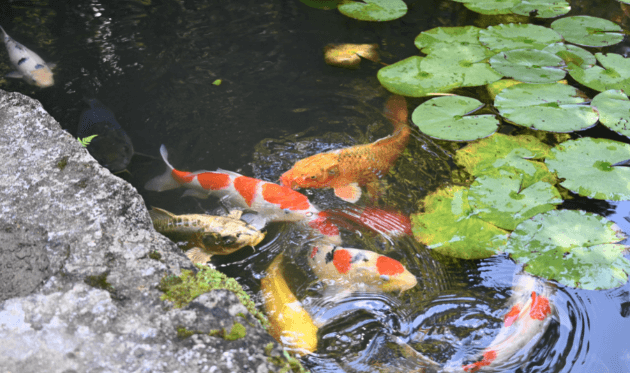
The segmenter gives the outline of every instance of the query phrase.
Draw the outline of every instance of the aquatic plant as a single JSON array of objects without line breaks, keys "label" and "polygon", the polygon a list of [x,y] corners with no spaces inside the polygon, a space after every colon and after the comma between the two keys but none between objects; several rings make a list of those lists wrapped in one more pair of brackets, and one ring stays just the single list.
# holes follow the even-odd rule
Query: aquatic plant
[{"label": "aquatic plant", "polygon": [[77,138],[77,139],[81,144],[83,147],[87,147],[96,136],[99,136],[95,134],[95,135],[88,136],[84,138]]}]

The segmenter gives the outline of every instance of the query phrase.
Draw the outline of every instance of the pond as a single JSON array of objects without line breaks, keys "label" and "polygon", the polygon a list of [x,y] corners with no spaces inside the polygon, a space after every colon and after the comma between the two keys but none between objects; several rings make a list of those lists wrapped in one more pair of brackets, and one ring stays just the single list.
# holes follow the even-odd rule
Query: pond
[{"label": "pond", "polygon": [[[454,1],[406,0],[409,10],[403,18],[387,22],[360,22],[332,10],[314,9],[297,0],[105,0],[4,2],[0,5],[0,24],[9,35],[57,66],[54,70],[55,85],[42,90],[15,79],[0,79],[1,89],[20,92],[40,100],[47,111],[69,132],[77,137],[80,114],[89,107],[83,100],[96,98],[112,111],[132,142],[135,155],[120,176],[137,188],[147,204],[179,214],[222,211],[217,199],[182,198],[182,189],[158,193],[145,190],[144,183],[165,171],[159,148],[164,143],[174,168],[190,171],[225,169],[275,183],[298,159],[325,151],[371,142],[391,134],[391,124],[384,118],[383,107],[391,94],[381,86],[376,74],[384,65],[363,59],[360,69],[350,70],[325,65],[322,50],[329,43],[378,43],[382,62],[390,64],[419,53],[413,41],[420,32],[442,26],[494,24]],[[420,369],[425,362],[395,352],[407,346],[446,367],[460,367],[485,348],[500,330],[515,276],[522,269],[505,254],[479,260],[459,260],[436,254],[409,237],[387,238],[355,227],[341,230],[345,246],[376,251],[401,261],[418,279],[418,286],[402,294],[367,292],[335,297],[289,264],[289,285],[310,311],[330,321],[320,328],[318,351],[302,359],[311,372],[369,372],[389,366],[392,371]],[[501,372],[630,372],[630,352],[627,341],[630,330],[630,284],[607,290],[583,290],[547,281],[554,309],[550,324],[539,342],[522,350]],[[459,181],[454,152],[465,144],[434,140],[414,128],[407,148],[386,178],[379,205],[408,215],[418,212],[424,197],[442,187]],[[267,227],[267,237],[253,253],[250,248],[212,259],[213,265],[239,281],[260,302],[260,283],[270,262],[280,252],[299,261],[304,237],[289,224],[275,223]],[[630,204],[576,197],[561,204],[561,209],[582,210],[606,216],[630,235]],[[572,1],[570,15],[589,15],[612,20],[624,27],[628,21],[616,1]],[[336,198],[330,189],[302,191],[321,209],[348,209],[351,205]],[[630,143],[626,138],[600,126],[572,134],[572,138],[586,137],[607,138]],[[470,87],[457,92],[484,100],[482,88]],[[11,70],[7,53],[0,52],[0,72],[4,75]],[[410,111],[429,98],[407,98]],[[515,127],[503,122],[501,132],[507,133]],[[548,26],[552,20],[537,20],[533,23]],[[585,90],[591,99],[597,92]]]}]

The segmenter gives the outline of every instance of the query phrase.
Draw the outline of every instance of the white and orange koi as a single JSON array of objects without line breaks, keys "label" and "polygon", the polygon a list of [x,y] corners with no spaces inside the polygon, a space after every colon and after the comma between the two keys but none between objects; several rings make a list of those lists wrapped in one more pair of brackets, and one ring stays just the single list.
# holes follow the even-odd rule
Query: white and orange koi
[{"label": "white and orange koi", "polygon": [[266,223],[284,221],[304,221],[322,234],[337,242],[339,231],[337,227],[327,221],[325,217],[319,216],[320,212],[308,199],[305,195],[288,188],[272,183],[238,174],[234,172],[224,170],[187,172],[175,169],[168,161],[168,152],[163,144],[159,150],[167,167],[165,173],[152,179],[145,184],[145,189],[152,191],[163,191],[183,187],[187,189],[183,196],[193,196],[199,198],[206,198],[210,196],[221,198],[222,202],[232,208],[254,210],[263,218],[262,224],[251,224],[260,230]]},{"label": "white and orange koi", "polygon": [[51,87],[54,83],[53,74],[51,70],[55,64],[45,62],[42,58],[32,51],[16,41],[7,34],[1,26],[0,28],[3,34],[3,40],[6,46],[10,61],[16,70],[7,74],[6,77],[23,79],[28,83],[42,88]]},{"label": "white and orange koi", "polygon": [[321,242],[321,244],[314,245],[311,249],[309,264],[316,276],[328,285],[349,290],[367,289],[372,288],[384,291],[397,291],[401,292],[413,288],[417,283],[416,277],[412,274],[397,260],[366,250],[351,248],[346,248]]},{"label": "white and orange koi", "polygon": [[[527,345],[533,346],[543,335],[551,321],[552,305],[549,300],[550,288],[531,276],[521,275],[518,284],[514,286],[515,291],[512,297],[512,306],[504,318],[504,324],[496,337],[484,351],[479,361],[461,367],[466,372],[476,372],[481,370],[485,367],[492,369],[506,363],[513,363],[512,358]],[[543,289],[539,293],[534,289]]]}]

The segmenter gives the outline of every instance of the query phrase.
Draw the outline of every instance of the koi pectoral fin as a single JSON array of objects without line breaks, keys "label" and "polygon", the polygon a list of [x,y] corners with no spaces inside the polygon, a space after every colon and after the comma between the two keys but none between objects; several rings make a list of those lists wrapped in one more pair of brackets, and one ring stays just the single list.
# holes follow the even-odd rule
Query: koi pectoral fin
[{"label": "koi pectoral fin", "polygon": [[334,188],[334,194],[341,199],[347,202],[356,203],[360,198],[362,193],[361,189],[356,182],[343,186]]},{"label": "koi pectoral fin", "polygon": [[194,264],[204,264],[208,262],[211,258],[213,256],[204,252],[198,247],[194,247],[184,253],[193,263]]},{"label": "koi pectoral fin", "polygon": [[24,75],[17,71],[13,71],[6,74],[5,77],[9,78],[22,79]]}]

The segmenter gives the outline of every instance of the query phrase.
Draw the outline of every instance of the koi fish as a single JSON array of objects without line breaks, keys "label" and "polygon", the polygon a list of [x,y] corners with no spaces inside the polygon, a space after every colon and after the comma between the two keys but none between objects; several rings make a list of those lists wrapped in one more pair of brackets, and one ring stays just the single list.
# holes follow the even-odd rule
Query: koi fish
[{"label": "koi fish", "polygon": [[309,157],[296,162],[293,167],[279,177],[282,185],[293,189],[304,188],[333,188],[336,196],[350,203],[358,201],[362,194],[361,187],[365,185],[369,190],[376,191],[379,179],[388,173],[402,151],[406,147],[411,130],[407,123],[408,113],[405,98],[401,96],[392,96],[387,102],[385,112],[387,117],[395,127],[393,134],[369,144],[359,145],[318,154]]},{"label": "koi fish", "polygon": [[5,77],[23,79],[28,83],[43,88],[49,87],[54,84],[53,75],[51,69],[56,65],[46,62],[34,52],[24,46],[16,41],[7,34],[4,29],[0,26],[4,36],[3,40],[6,46],[10,61],[17,70],[7,74]]},{"label": "koi fish", "polygon": [[282,254],[279,254],[266,270],[267,274],[261,281],[261,289],[264,308],[270,323],[269,333],[288,350],[301,354],[307,354],[315,351],[317,347],[317,328],[308,312],[304,309],[299,301],[291,291],[281,271]]},{"label": "koi fish", "polygon": [[185,254],[193,263],[204,264],[209,261],[212,255],[227,255],[246,246],[257,246],[266,235],[240,219],[241,212],[234,210],[230,216],[214,216],[198,214],[175,215],[165,210],[153,207],[149,213],[155,229],[175,242],[186,242],[185,248],[190,248]]},{"label": "koi fish", "polygon": [[319,215],[320,211],[310,202],[306,196],[289,188],[261,180],[241,175],[237,173],[225,170],[188,172],[176,170],[168,161],[168,153],[164,145],[161,145],[160,152],[167,167],[165,173],[150,180],[145,185],[145,189],[152,191],[163,191],[183,187],[187,189],[183,196],[192,196],[204,199],[211,195],[217,197],[230,208],[255,210],[263,219],[251,224],[260,230],[268,222],[293,221],[303,221],[322,234],[339,243],[339,232],[338,228]]},{"label": "koi fish", "polygon": [[102,165],[107,168],[113,173],[119,172],[125,170],[134,154],[134,149],[130,138],[122,128],[115,118],[114,113],[97,99],[83,99],[91,107],[83,111],[80,117],[77,135],[82,138],[92,135],[97,135],[90,143],[87,148],[91,155]]},{"label": "koi fish", "polygon": [[325,243],[313,245],[311,250],[309,264],[316,276],[331,285],[338,286],[345,289],[354,289],[365,286],[374,287],[383,291],[397,291],[401,292],[413,288],[417,283],[416,277],[412,274],[397,260],[366,250],[351,248],[345,248]]},{"label": "koi fish", "polygon": [[[515,287],[515,292],[512,297],[516,301],[504,317],[504,324],[496,337],[484,351],[479,361],[461,367],[466,372],[476,372],[485,367],[497,367],[506,362],[526,345],[536,343],[542,336],[546,330],[551,319],[552,310],[549,298],[550,289],[541,282],[543,290],[540,294],[533,290],[536,280],[529,276],[522,276],[519,282]],[[525,294],[531,289],[531,295]]]}]

